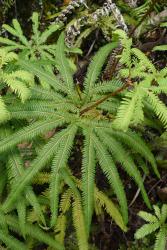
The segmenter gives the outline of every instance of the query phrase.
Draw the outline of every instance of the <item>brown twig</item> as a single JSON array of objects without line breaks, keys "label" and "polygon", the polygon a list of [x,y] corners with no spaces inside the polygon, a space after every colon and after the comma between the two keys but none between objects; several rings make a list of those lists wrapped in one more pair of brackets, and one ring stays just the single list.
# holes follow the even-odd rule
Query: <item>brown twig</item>
[{"label": "brown twig", "polygon": [[115,91],[111,93],[108,94],[102,98],[98,100],[93,104],[87,107],[82,110],[81,109],[80,116],[81,116],[85,113],[92,109],[96,107],[111,97],[115,96],[124,90],[129,86],[131,85],[131,82],[129,81],[127,81],[123,86],[119,88]]}]

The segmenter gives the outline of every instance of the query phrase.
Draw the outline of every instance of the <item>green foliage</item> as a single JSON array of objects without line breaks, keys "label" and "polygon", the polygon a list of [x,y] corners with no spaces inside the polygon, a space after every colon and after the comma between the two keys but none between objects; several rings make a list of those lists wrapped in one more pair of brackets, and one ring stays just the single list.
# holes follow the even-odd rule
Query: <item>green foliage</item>
[{"label": "green foliage", "polygon": [[[26,100],[30,95],[29,85],[33,85],[33,78],[32,74],[24,70],[19,70],[21,69],[15,70],[13,71],[10,66],[11,66],[10,63],[12,63],[17,60],[18,60],[18,55],[12,52],[7,53],[5,49],[0,49],[0,87],[1,91],[4,87],[8,86],[9,90],[17,94],[24,103]],[[0,121],[2,122],[9,118],[10,114],[5,105],[3,98],[0,95],[0,108],[1,112]]]},{"label": "green foliage", "polygon": [[[83,91],[77,89],[73,81],[72,72],[65,54],[64,41],[63,33],[58,40],[56,55],[56,65],[58,72],[57,76],[49,72],[41,64],[33,63],[28,60],[19,59],[18,65],[35,75],[41,80],[46,82],[50,86],[50,90],[47,90],[38,85],[30,87],[31,94],[29,100],[22,104],[17,101],[13,103],[8,98],[8,109],[10,113],[10,123],[15,120],[22,121],[20,127],[0,141],[0,152],[9,157],[9,164],[7,170],[11,186],[9,194],[6,199],[2,201],[1,209],[4,214],[13,213],[17,209],[19,227],[23,236],[27,235],[27,221],[26,217],[27,205],[31,205],[35,214],[38,215],[34,222],[41,223],[43,228],[47,228],[47,223],[52,230],[56,228],[58,233],[56,237],[60,243],[64,244],[67,211],[71,208],[73,217],[73,222],[76,232],[79,249],[84,250],[88,249],[88,239],[91,227],[92,216],[95,210],[98,216],[102,211],[103,207],[116,223],[122,230],[126,231],[126,225],[128,221],[128,212],[126,196],[123,184],[117,168],[118,162],[139,187],[144,200],[148,207],[151,207],[147,194],[144,187],[142,177],[135,160],[135,155],[140,154],[139,158],[148,161],[155,173],[159,176],[154,157],[149,148],[142,139],[140,135],[128,129],[129,121],[126,132],[117,130],[114,128],[116,112],[119,106],[121,96],[114,96],[106,99],[106,93],[113,93],[123,86],[122,82],[115,79],[108,82],[100,82],[99,78],[105,61],[110,52],[117,46],[117,43],[111,43],[106,45],[97,52],[88,68]],[[82,172],[81,184],[78,182],[66,167],[71,158],[71,154],[75,151],[74,145],[77,141],[78,136],[83,137],[82,154],[82,167],[78,170]],[[117,208],[106,195],[97,189],[95,185],[97,164],[99,165],[118,200],[120,206]],[[38,198],[32,189],[32,184],[34,179],[40,172],[44,168],[50,172],[49,179],[49,190],[45,192],[46,199]],[[23,142],[32,142],[35,148],[35,155],[31,161],[30,167],[26,169],[21,161],[17,152],[15,153],[16,145],[25,143]],[[44,135],[51,130],[54,131],[52,137],[44,141],[37,148],[36,144],[39,140],[39,136]],[[46,208],[50,210],[51,214],[51,218],[46,222],[43,214]],[[70,188],[63,192],[64,182]],[[121,59],[124,63],[124,51]],[[139,64],[143,58],[141,53]],[[103,102],[97,102],[103,98]],[[62,198],[59,204],[60,194]],[[41,236],[37,235],[38,241]],[[114,110],[111,104],[115,105]]]},{"label": "green foliage", "polygon": [[29,58],[33,60],[37,58],[48,59],[52,59],[55,52],[56,47],[55,44],[47,44],[47,42],[50,36],[60,28],[60,25],[54,24],[49,26],[45,31],[41,32],[39,29],[40,22],[39,21],[39,17],[38,13],[34,12],[31,19],[32,21],[32,34],[30,40],[28,40],[24,34],[20,24],[17,19],[13,19],[12,23],[13,27],[7,24],[4,24],[3,27],[6,31],[10,33],[15,39],[14,40],[7,38],[0,37],[0,42],[5,48],[8,51],[18,50],[21,51],[25,58]]},{"label": "green foliage", "polygon": [[[39,15],[35,12],[32,16],[32,34],[29,40],[24,34],[19,22],[15,18],[11,26],[7,24],[2,26],[9,34],[9,38],[0,37],[0,43],[4,46],[0,50],[0,121],[4,123],[0,130],[0,190],[0,243],[11,249],[31,249],[38,248],[43,243],[50,249],[60,250],[68,247],[69,229],[73,232],[69,235],[76,239],[77,246],[71,246],[80,250],[94,249],[88,244],[92,229],[92,216],[103,217],[106,212],[119,228],[126,233],[128,220],[128,207],[124,185],[120,172],[121,167],[137,185],[147,207],[152,208],[143,183],[142,173],[148,175],[150,166],[155,175],[159,177],[155,159],[148,145],[144,142],[141,131],[145,129],[144,125],[153,124],[154,114],[158,117],[165,129],[167,128],[167,113],[165,104],[160,100],[159,95],[166,92],[167,69],[158,70],[147,56],[138,49],[133,47],[132,40],[123,30],[117,30],[113,33],[115,22],[125,30],[128,30],[121,13],[124,13],[125,20],[129,20],[127,16],[126,4],[118,0],[118,6],[114,4],[106,9],[105,5],[91,14],[86,11],[86,23],[82,23],[83,19],[73,20],[66,28],[66,38],[62,32],[56,44],[52,43],[52,36],[62,25],[52,24],[44,31],[40,31]],[[81,44],[82,39],[91,33],[96,27],[100,27],[107,38],[113,36],[114,42],[107,44],[96,52],[89,66],[82,86],[74,84],[73,74],[75,69],[67,57],[66,52],[81,53],[77,49],[71,50],[66,48],[64,42],[72,30],[75,37],[84,25],[90,26],[79,36],[76,44]],[[165,244],[166,230],[166,209],[165,204],[160,211],[155,205],[156,216],[141,211],[140,215],[151,223],[145,225],[135,234],[139,238],[159,229],[156,242],[155,249],[163,249]],[[114,49],[122,47],[121,53],[117,58],[120,64],[120,69],[110,81],[102,81],[101,73],[108,57]],[[137,22],[141,19],[149,9],[149,1],[144,1],[141,8],[135,8],[133,18],[138,14]],[[99,186],[99,168],[101,177],[105,182],[110,195]],[[59,17],[64,18],[65,9]],[[17,94],[18,98],[14,97],[13,92]]]},{"label": "green foliage", "polygon": [[120,71],[120,77],[124,77],[126,82],[127,80],[126,86],[130,88],[125,94],[121,102],[116,118],[114,122],[116,127],[125,131],[126,131],[129,125],[136,125],[144,121],[144,109],[149,106],[163,124],[166,129],[167,127],[167,112],[165,104],[159,99],[158,94],[162,93],[166,93],[166,87],[165,83],[167,78],[167,69],[163,68],[162,70],[158,71],[153,64],[147,57],[143,52],[136,48],[132,48],[132,39],[129,39],[124,31],[118,30],[114,33],[119,36],[123,47],[123,51],[120,56],[120,63],[122,64],[122,68]]},{"label": "green foliage", "polygon": [[149,222],[148,223],[144,225],[139,229],[137,231],[135,234],[136,239],[139,239],[144,237],[154,232],[155,232],[156,238],[154,249],[155,250],[165,250],[166,248],[167,229],[167,222],[166,224],[167,216],[167,206],[165,203],[161,208],[161,209],[156,205],[153,206],[155,215],[143,211],[139,212],[139,216],[147,222]]}]

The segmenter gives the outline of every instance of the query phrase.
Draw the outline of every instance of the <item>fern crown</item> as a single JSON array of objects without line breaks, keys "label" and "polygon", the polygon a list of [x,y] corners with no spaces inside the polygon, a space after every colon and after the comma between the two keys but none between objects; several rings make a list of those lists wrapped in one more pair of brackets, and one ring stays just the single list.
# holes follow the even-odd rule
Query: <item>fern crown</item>
[{"label": "fern crown", "polygon": [[39,14],[36,12],[34,12],[31,19],[32,21],[32,35],[29,41],[24,34],[20,24],[17,19],[13,19],[12,23],[13,27],[7,24],[4,24],[3,27],[9,33],[17,39],[13,40],[6,38],[0,37],[0,43],[6,47],[4,48],[8,51],[18,50],[21,51],[24,56],[24,57],[29,58],[33,60],[40,58],[45,59],[52,59],[56,49],[55,44],[47,44],[47,41],[50,36],[60,28],[60,25],[56,24],[49,25],[49,26],[45,31],[41,32],[40,33],[39,26],[40,22],[39,21]]},{"label": "fern crown", "polygon": [[[86,238],[89,234],[94,205],[95,176],[97,161],[118,199],[124,222],[126,224],[128,220],[126,195],[115,162],[119,162],[124,169],[134,180],[141,190],[145,202],[149,208],[151,206],[145,190],[140,172],[134,160],[133,152],[139,153],[141,158],[147,159],[157,175],[159,175],[153,155],[147,146],[138,135],[129,130],[125,133],[116,131],[112,126],[112,116],[115,116],[119,100],[115,97],[105,101],[98,106],[94,106],[99,99],[104,98],[106,93],[115,91],[123,85],[119,80],[114,80],[107,82],[99,82],[98,78],[101,70],[106,59],[111,50],[118,44],[116,43],[108,44],[99,50],[94,57],[88,69],[87,75],[85,79],[83,92],[74,86],[72,73],[65,55],[64,48],[64,35],[62,34],[58,41],[56,54],[57,58],[57,68],[59,72],[56,78],[42,67],[27,61],[20,60],[19,64],[35,75],[41,80],[45,81],[51,86],[51,90],[47,90],[37,86],[31,86],[31,98],[24,104],[9,105],[11,119],[31,119],[31,124],[8,136],[4,139],[0,141],[0,152],[7,152],[20,142],[33,140],[38,136],[56,128],[61,128],[43,147],[39,152],[37,156],[32,162],[31,167],[25,170],[13,187],[10,194],[2,206],[2,210],[5,212],[11,211],[13,202],[21,195],[32,180],[34,176],[51,162],[50,193],[50,204],[52,216],[51,221],[51,227],[56,224],[58,214],[59,188],[62,178],[70,186],[71,184],[68,173],[64,176],[62,169],[65,169],[73,147],[74,141],[78,134],[82,133],[84,140],[83,146],[82,173],[82,182],[81,182],[83,214],[84,214],[85,236]],[[79,206],[78,199],[75,206]]]},{"label": "fern crown", "polygon": [[154,250],[165,250],[166,248],[167,227],[167,205],[165,204],[164,204],[161,209],[156,205],[153,206],[155,215],[143,211],[139,212],[139,216],[147,222],[148,223],[144,225],[139,229],[138,229],[135,235],[136,239],[139,239],[144,237],[152,233],[153,232],[157,232],[156,235],[156,239],[155,243]]}]

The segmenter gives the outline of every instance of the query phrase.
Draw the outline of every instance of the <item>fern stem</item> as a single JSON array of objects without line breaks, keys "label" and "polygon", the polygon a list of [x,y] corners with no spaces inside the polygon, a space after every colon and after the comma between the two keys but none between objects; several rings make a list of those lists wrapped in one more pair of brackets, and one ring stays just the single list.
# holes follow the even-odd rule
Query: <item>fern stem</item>
[{"label": "fern stem", "polygon": [[102,98],[98,100],[93,104],[81,110],[80,115],[81,116],[85,113],[96,107],[111,97],[115,96],[125,90],[131,83],[130,81],[127,81],[123,86],[119,88],[115,91],[106,95]]}]

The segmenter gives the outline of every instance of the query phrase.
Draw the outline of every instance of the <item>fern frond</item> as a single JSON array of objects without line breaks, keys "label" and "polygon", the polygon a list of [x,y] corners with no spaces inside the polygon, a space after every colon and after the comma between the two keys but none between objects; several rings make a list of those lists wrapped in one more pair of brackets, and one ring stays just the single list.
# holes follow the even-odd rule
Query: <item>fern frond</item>
[{"label": "fern frond", "polygon": [[77,236],[79,250],[87,250],[89,249],[88,245],[87,236],[85,225],[84,217],[83,213],[80,199],[76,196],[74,198],[72,213],[73,213],[73,221]]},{"label": "fern frond", "polygon": [[[19,39],[23,44],[24,45],[28,47],[30,46],[29,42],[28,41],[24,35],[23,34],[22,28],[21,28],[20,24],[17,19],[13,19],[12,22],[15,32],[15,36],[19,38]],[[6,27],[8,26],[5,25],[4,24],[4,27],[7,31]],[[9,30],[9,27],[8,27],[8,31],[11,33]]]},{"label": "fern frond", "polygon": [[39,39],[40,32],[39,31],[39,14],[37,12],[33,12],[31,19],[32,21],[32,26],[33,34],[33,38],[36,39],[37,42]]},{"label": "fern frond", "polygon": [[104,94],[108,92],[113,92],[122,86],[122,82],[120,80],[114,79],[113,80],[100,83],[97,83],[93,89],[92,88],[92,93],[90,94]]},{"label": "fern frond", "polygon": [[17,54],[12,52],[8,52],[4,49],[1,48],[0,51],[0,67],[1,69],[7,64],[12,61],[17,60],[18,58]]},{"label": "fern frond", "polygon": [[127,223],[128,219],[127,209],[127,205],[126,198],[123,186],[119,176],[115,165],[111,157],[105,147],[99,139],[94,135],[93,138],[95,150],[96,150],[97,158],[101,167],[114,191],[114,192],[117,196],[121,207],[121,211],[124,219],[125,224]]},{"label": "fern frond", "polygon": [[158,45],[160,46],[155,46],[153,50],[154,51],[166,51],[167,49],[167,45]]},{"label": "fern frond", "polygon": [[[10,180],[11,178],[12,184],[13,184],[19,180],[20,176],[22,176],[24,172],[23,162],[19,153],[17,150],[10,150],[10,154],[8,162],[8,175]],[[45,220],[39,203],[37,199],[35,194],[30,186],[26,188],[25,193],[26,198],[30,204],[31,204],[34,209],[34,210],[36,213],[36,217],[40,220],[41,220],[43,224],[45,224]],[[24,205],[24,200],[23,203]],[[20,204],[20,201],[19,202]]]},{"label": "fern frond", "polygon": [[27,250],[28,250],[28,249],[25,244],[24,244],[20,241],[16,239],[12,236],[7,234],[0,229],[0,240],[5,243],[5,245],[11,249],[16,250],[20,249]]},{"label": "fern frond", "polygon": [[147,222],[154,223],[158,222],[158,221],[157,217],[151,214],[144,211],[140,211],[138,214],[139,216]]},{"label": "fern frond", "polygon": [[161,101],[159,99],[156,95],[151,92],[147,92],[148,100],[150,102],[155,113],[158,117],[164,126],[166,129],[167,127],[167,109],[164,103]]},{"label": "fern frond", "polygon": [[94,194],[95,171],[95,164],[96,166],[95,159],[95,154],[92,136],[92,131],[91,129],[89,130],[83,130],[83,132],[85,135],[83,152],[82,171],[82,188],[83,196],[84,212],[86,225],[87,231],[89,234],[92,217],[93,212]]},{"label": "fern frond", "polygon": [[106,211],[111,217],[115,222],[122,230],[126,232],[127,230],[127,228],[123,221],[123,219],[118,209],[114,203],[113,203],[111,199],[110,199],[105,195],[106,194],[100,191],[96,188],[95,191],[95,198],[99,201],[97,201],[101,206],[105,208]]},{"label": "fern frond", "polygon": [[165,223],[167,218],[167,205],[165,204],[163,204],[161,210],[161,216],[160,221],[161,223]]},{"label": "fern frond", "polygon": [[70,154],[74,139],[77,129],[75,126],[70,127],[67,130],[67,131],[61,139],[61,143],[59,143],[57,148],[55,151],[55,156],[52,163],[52,167],[51,171],[52,171],[50,183],[50,191],[51,211],[52,215],[51,222],[51,226],[54,226],[56,222],[58,211],[58,198],[59,194],[60,178],[59,172],[61,168],[65,166],[67,163],[68,158]]},{"label": "fern frond", "polygon": [[98,131],[97,133],[98,135],[106,146],[107,146],[108,149],[113,155],[116,160],[116,161],[120,162],[125,170],[134,180],[139,187],[140,187],[143,198],[148,207],[152,208],[150,203],[146,192],[144,187],[142,178],[133,160],[125,151],[121,144],[118,142],[113,138],[108,136],[108,135],[101,131]]},{"label": "fern frond", "polygon": [[31,97],[32,99],[43,100],[61,101],[65,100],[64,101],[64,103],[66,99],[60,94],[50,90],[44,89],[38,86],[34,86],[30,88],[31,92]]},{"label": "fern frond", "polygon": [[71,205],[72,192],[70,188],[67,190],[67,191],[62,194],[60,202],[60,207],[59,205],[60,209],[60,213],[61,212],[64,214],[68,211]]},{"label": "fern frond", "polygon": [[[114,121],[114,125],[118,128],[122,130],[127,131],[128,128],[131,122],[134,121],[134,115],[137,114],[137,116],[135,116],[135,123],[137,123],[141,122],[144,118],[142,110],[143,107],[142,102],[143,94],[142,90],[140,86],[136,86],[134,90],[127,93],[121,102],[120,106],[117,113],[116,120]],[[138,105],[141,104],[140,106]]]},{"label": "fern frond", "polygon": [[13,50],[17,48],[23,49],[26,47],[23,45],[19,45],[18,43],[7,38],[0,37],[0,43],[2,44],[9,45],[7,49],[6,47],[5,50],[9,51]]},{"label": "fern frond", "polygon": [[62,244],[64,243],[65,235],[67,220],[66,216],[61,214],[57,219],[56,227],[54,231],[56,233],[55,238],[56,240]]},{"label": "fern frond", "polygon": [[0,95],[0,121],[1,123],[6,121],[10,119],[10,112],[8,111],[6,106],[4,102],[2,97]]},{"label": "fern frond", "polygon": [[156,162],[152,153],[148,147],[147,144],[144,143],[140,136],[136,133],[129,131],[125,133],[120,131],[119,132],[115,131],[116,132],[110,132],[113,136],[119,140],[121,140],[122,143],[128,146],[136,152],[138,152],[143,157],[150,162],[151,165],[156,175],[160,178],[160,175],[157,168],[156,163]]},{"label": "fern frond", "polygon": [[114,49],[117,45],[117,43],[110,43],[112,44],[108,44],[100,49],[93,58],[88,68],[87,75],[84,84],[85,89],[84,91],[87,99],[88,97],[89,99],[90,90],[91,92],[96,82],[97,81],[101,70],[107,57],[113,48]]},{"label": "fern frond", "polygon": [[61,142],[63,138],[67,136],[71,130],[69,129],[68,129],[60,132],[53,137],[42,149],[35,160],[32,163],[31,167],[26,170],[19,180],[14,186],[11,192],[8,197],[4,203],[2,207],[4,211],[10,210],[13,203],[18,197],[21,192],[23,192],[24,188],[30,183],[33,178],[46,164],[46,163],[50,161]]},{"label": "fern frond", "polygon": [[44,133],[54,128],[57,128],[55,127],[61,125],[65,122],[64,117],[58,116],[57,119],[56,119],[41,121],[34,122],[34,123],[26,127],[15,133],[0,141],[0,152],[4,152],[4,151],[8,150],[17,144],[27,140],[28,141],[41,134],[42,133]]},{"label": "fern frond", "polygon": [[153,209],[154,207],[155,214],[160,221],[161,216],[161,212],[160,208],[156,205],[153,205]]},{"label": "fern frond", "polygon": [[26,221],[26,206],[25,199],[22,197],[21,197],[18,202],[16,208],[17,206],[18,218],[19,224],[21,232],[23,236],[24,237],[25,237],[25,233]]},{"label": "fern frond", "polygon": [[43,68],[36,64],[34,64],[31,62],[20,59],[19,60],[18,62],[20,66],[21,67],[27,70],[37,76],[40,80],[44,81],[50,85],[48,86],[52,86],[56,91],[60,91],[59,90],[65,93],[68,93],[68,91],[66,87],[55,77],[55,75],[47,71]]},{"label": "fern frond", "polygon": [[5,77],[4,80],[6,84],[10,87],[12,91],[16,93],[21,98],[22,102],[23,102],[28,99],[28,98],[30,95],[30,91],[23,82],[20,81],[16,79],[12,79],[10,75],[9,75]]},{"label": "fern frond", "polygon": [[150,72],[155,73],[156,71],[155,66],[153,64],[143,52],[136,48],[132,48],[131,50],[132,54],[133,54],[139,59],[141,63],[141,68],[142,66],[143,70],[148,69]]},{"label": "fern frond", "polygon": [[166,227],[162,227],[156,236],[155,247],[154,245],[154,250],[164,250],[166,249],[167,237],[167,231]]},{"label": "fern frond", "polygon": [[[40,44],[44,44],[46,42],[50,35],[51,35],[55,32],[60,28],[60,25],[54,24],[51,25],[43,32],[39,38],[39,42]],[[50,48],[48,47],[50,46],[46,46],[46,49]]]},{"label": "fern frond", "polygon": [[138,239],[140,239],[148,235],[149,234],[150,234],[155,231],[159,228],[159,223],[155,223],[153,224],[146,224],[144,225],[140,228],[139,228],[135,234],[135,238]]},{"label": "fern frond", "polygon": [[[32,224],[26,223],[26,228],[25,226],[26,234],[27,235],[28,235],[32,238],[36,239],[41,242],[43,242],[54,249],[56,248],[58,250],[64,250],[64,247],[57,241],[50,236],[50,235],[43,231],[38,227]],[[7,215],[6,217],[7,223],[12,230],[18,233],[20,232],[20,228],[16,218],[13,216]],[[21,249],[23,248],[19,248],[16,250]]]},{"label": "fern frond", "polygon": [[56,54],[57,63],[56,66],[61,74],[61,75],[63,79],[63,83],[67,88],[69,94],[71,98],[75,98],[74,95],[74,85],[73,80],[72,73],[69,66],[69,63],[66,57],[65,58],[64,41],[64,33],[62,33],[59,38],[57,43]]},{"label": "fern frond", "polygon": [[[21,119],[38,118],[47,118],[45,119],[52,118],[57,117],[57,116],[53,107],[54,106],[52,102],[52,107],[47,106],[47,105],[45,106],[45,103],[41,103],[44,104],[44,105],[40,105],[40,101],[38,104],[34,104],[32,102],[27,103],[22,105],[19,104],[18,106],[17,104],[13,106],[9,106],[8,110],[9,110],[11,114],[11,118]],[[31,105],[31,103],[33,104]]]},{"label": "fern frond", "polygon": [[118,58],[120,58],[120,63],[125,65],[129,70],[131,67],[131,53],[132,39],[130,38],[128,38],[127,33],[121,29],[116,29],[118,30],[114,31],[114,34],[118,35],[120,39],[120,41],[123,47],[123,50],[121,56],[119,54]]}]

